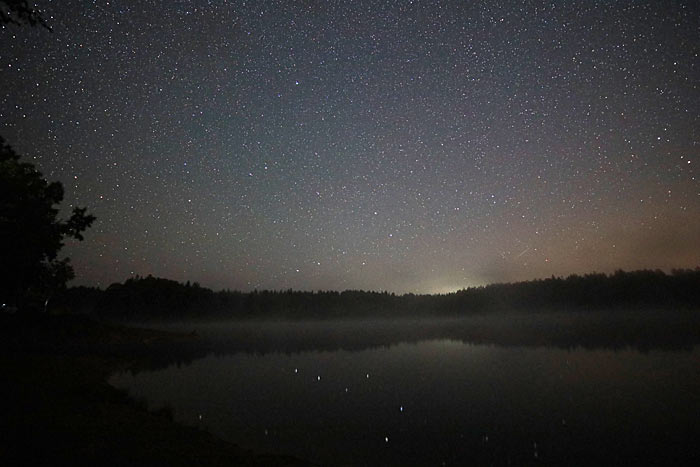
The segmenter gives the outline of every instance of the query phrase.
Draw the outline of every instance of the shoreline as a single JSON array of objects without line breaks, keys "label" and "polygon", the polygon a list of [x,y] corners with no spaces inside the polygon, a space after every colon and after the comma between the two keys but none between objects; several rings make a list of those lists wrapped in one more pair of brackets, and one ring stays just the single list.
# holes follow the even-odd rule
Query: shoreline
[{"label": "shoreline", "polygon": [[21,315],[0,316],[1,355],[0,364],[7,381],[3,386],[1,429],[6,434],[0,442],[0,464],[9,466],[76,465],[139,465],[143,466],[240,465],[263,466],[268,465],[299,466],[312,464],[292,457],[256,453],[220,439],[205,431],[175,423],[167,410],[148,411],[145,404],[130,397],[126,392],[109,385],[108,378],[117,371],[135,371],[160,365],[172,358],[176,361],[184,357],[195,358],[206,351],[193,336],[104,324],[81,316]]}]

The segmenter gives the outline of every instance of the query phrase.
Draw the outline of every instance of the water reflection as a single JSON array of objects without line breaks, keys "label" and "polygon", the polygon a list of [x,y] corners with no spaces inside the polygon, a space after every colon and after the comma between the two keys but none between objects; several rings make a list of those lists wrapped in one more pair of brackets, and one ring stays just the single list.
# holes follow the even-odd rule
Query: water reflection
[{"label": "water reflection", "polygon": [[[467,343],[460,336],[427,338],[425,332],[410,334],[417,324],[363,326],[357,323],[319,323],[303,325],[235,325],[236,331],[202,327],[197,331],[227,352],[209,355],[183,367],[171,366],[157,371],[114,375],[111,383],[149,401],[152,407],[171,406],[178,421],[206,429],[223,438],[262,452],[291,454],[327,465],[432,465],[561,463],[582,464],[648,463],[653,460],[690,463],[698,459],[699,450],[694,443],[700,433],[696,417],[700,410],[700,353],[697,348],[685,351],[652,350],[644,353],[632,348],[567,348]],[[432,324],[420,328],[428,334],[455,327]]]}]

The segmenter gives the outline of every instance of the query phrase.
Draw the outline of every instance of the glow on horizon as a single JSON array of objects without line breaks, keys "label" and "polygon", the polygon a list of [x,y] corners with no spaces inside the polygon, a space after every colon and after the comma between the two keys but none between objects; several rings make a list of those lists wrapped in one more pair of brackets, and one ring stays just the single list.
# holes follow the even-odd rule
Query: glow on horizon
[{"label": "glow on horizon", "polygon": [[433,295],[440,294],[448,294],[457,292],[461,290],[476,287],[483,285],[470,281],[459,284],[453,283],[438,284],[428,287],[425,293]]}]

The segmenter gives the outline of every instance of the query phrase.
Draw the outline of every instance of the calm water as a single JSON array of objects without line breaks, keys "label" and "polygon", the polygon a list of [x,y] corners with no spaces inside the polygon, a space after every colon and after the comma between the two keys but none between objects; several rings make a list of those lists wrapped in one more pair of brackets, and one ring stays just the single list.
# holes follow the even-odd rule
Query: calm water
[{"label": "calm water", "polygon": [[[407,342],[388,338],[392,324],[314,324],[282,325],[227,325],[198,330],[205,340],[228,336],[228,342],[248,342],[249,349],[229,345],[219,347],[227,350],[184,364],[149,372],[116,374],[109,382],[148,402],[151,408],[172,407],[176,421],[206,429],[220,437],[260,452],[289,454],[325,465],[432,465],[560,463],[650,463],[656,460],[689,464],[698,459],[700,400],[700,346],[687,350],[648,350],[596,348],[477,344],[429,333],[425,340],[399,326],[397,333],[412,336]],[[408,329],[431,329],[413,322]],[[340,339],[345,345],[332,347]],[[272,345],[281,341],[294,344]]]}]

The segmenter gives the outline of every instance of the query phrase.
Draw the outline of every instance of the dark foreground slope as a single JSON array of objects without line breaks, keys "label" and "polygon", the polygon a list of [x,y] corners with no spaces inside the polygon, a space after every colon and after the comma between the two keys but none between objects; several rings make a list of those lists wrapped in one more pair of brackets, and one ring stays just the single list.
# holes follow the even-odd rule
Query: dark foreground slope
[{"label": "dark foreground slope", "polygon": [[157,366],[168,361],[193,358],[205,350],[196,341],[196,337],[104,325],[79,317],[0,315],[0,369],[2,376],[0,430],[0,466],[27,465],[189,466],[198,465],[309,465],[290,457],[259,455],[215,438],[207,432],[175,424],[169,412],[148,412],[142,404],[132,400],[124,393],[107,384],[106,379],[113,371]]}]

